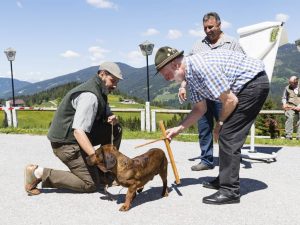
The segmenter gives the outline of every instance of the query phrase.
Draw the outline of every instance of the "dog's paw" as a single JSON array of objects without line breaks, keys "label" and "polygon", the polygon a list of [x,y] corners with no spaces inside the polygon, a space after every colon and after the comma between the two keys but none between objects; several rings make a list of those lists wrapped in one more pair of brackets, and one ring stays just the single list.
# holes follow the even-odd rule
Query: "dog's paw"
[{"label": "dog's paw", "polygon": [[129,210],[129,206],[128,206],[124,204],[120,207],[119,211],[128,211]]},{"label": "dog's paw", "polygon": [[168,197],[169,193],[168,195],[168,189],[166,189],[166,191],[162,193],[162,197]]}]

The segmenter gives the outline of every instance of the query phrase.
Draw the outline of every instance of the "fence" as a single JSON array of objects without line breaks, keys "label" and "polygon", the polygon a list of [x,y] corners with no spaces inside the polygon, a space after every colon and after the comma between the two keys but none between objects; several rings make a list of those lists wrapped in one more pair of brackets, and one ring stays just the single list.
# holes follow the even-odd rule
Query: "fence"
[{"label": "fence", "polygon": [[[151,131],[154,132],[158,129],[156,127],[157,115],[158,113],[169,114],[187,114],[192,110],[188,110],[166,109],[154,109],[150,110],[151,112],[151,122],[150,121],[150,117],[146,117],[146,113],[145,109],[123,108],[112,108],[111,111],[116,112],[140,112],[140,120],[141,122],[140,127],[141,131],[145,131],[145,127],[148,126],[147,127],[151,125]],[[4,111],[6,115],[6,118],[8,126],[18,127],[17,111],[19,110],[30,111],[56,111],[56,108],[50,108],[42,107],[44,108],[34,107],[11,107],[7,101],[6,103],[6,107],[0,107],[0,111]],[[261,109],[260,114],[283,115],[285,111],[281,110],[262,110]],[[150,128],[146,130],[150,132]],[[252,127],[251,132],[253,129]]]},{"label": "fence", "polygon": [[[5,107],[0,107],[0,111],[4,111],[5,113],[5,119],[9,127],[13,126],[14,127],[18,127],[18,120],[17,111],[55,111],[58,109],[57,108],[37,107],[14,107],[10,106],[10,102],[8,100]],[[125,108],[124,109],[120,108],[111,108],[111,111],[114,112],[140,112],[141,123],[140,126],[141,131],[145,131],[145,117],[146,119],[145,113],[145,109],[141,109]]]}]

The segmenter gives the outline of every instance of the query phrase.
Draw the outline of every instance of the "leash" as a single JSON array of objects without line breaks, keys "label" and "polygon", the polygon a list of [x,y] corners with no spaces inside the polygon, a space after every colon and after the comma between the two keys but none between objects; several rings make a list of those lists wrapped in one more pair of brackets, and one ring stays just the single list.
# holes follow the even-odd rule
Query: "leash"
[{"label": "leash", "polygon": [[113,132],[113,122],[111,125],[111,131],[112,129],[111,136],[111,145],[113,145],[113,141],[114,137]]}]

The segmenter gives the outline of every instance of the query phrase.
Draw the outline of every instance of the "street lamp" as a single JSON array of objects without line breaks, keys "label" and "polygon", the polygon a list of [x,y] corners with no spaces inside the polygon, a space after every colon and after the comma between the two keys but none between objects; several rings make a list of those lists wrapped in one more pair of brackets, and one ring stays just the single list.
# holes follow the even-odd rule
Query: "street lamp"
[{"label": "street lamp", "polygon": [[148,56],[151,55],[154,47],[154,44],[150,43],[149,41],[145,41],[145,42],[139,45],[141,51],[144,56],[146,56],[147,74],[147,101],[145,105],[146,109],[146,131],[150,132],[150,101],[149,84],[149,71],[148,60]]},{"label": "street lamp", "polygon": [[299,52],[300,52],[300,39],[299,39],[295,41],[295,44]]},{"label": "street lamp", "polygon": [[15,102],[14,87],[13,73],[12,62],[13,61],[15,60],[16,51],[13,49],[11,48],[9,48],[4,51],[4,52],[6,55],[9,62],[10,60],[11,73],[11,77],[12,89],[13,105],[14,106],[15,106]]},{"label": "street lamp", "polygon": [[149,41],[145,41],[145,42],[139,45],[140,48],[143,55],[146,56],[147,72],[147,101],[150,102],[149,85],[149,71],[148,60],[148,56],[151,55],[154,47],[154,44],[150,43]]}]

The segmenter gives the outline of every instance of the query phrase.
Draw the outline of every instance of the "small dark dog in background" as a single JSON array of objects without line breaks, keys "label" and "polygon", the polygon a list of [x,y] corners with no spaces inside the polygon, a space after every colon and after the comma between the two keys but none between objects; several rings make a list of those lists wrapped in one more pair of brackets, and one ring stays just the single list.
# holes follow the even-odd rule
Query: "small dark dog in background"
[{"label": "small dark dog in background", "polygon": [[143,189],[144,185],[149,181],[152,180],[155,175],[159,174],[163,182],[162,198],[168,196],[167,183],[167,172],[168,162],[166,157],[164,151],[158,148],[153,148],[143,154],[131,159],[120,152],[113,145],[110,144],[102,146],[96,150],[94,155],[87,157],[87,163],[90,165],[95,165],[99,167],[104,173],[109,171],[114,174],[117,183],[124,187],[128,188],[126,196],[125,202],[119,210],[121,211],[125,211],[129,210],[132,202],[136,195],[136,192],[140,193]]},{"label": "small dark dog in background", "polygon": [[276,120],[272,118],[267,118],[265,122],[265,126],[267,127],[270,134],[270,137],[271,139],[280,138],[280,130],[278,124]]}]

